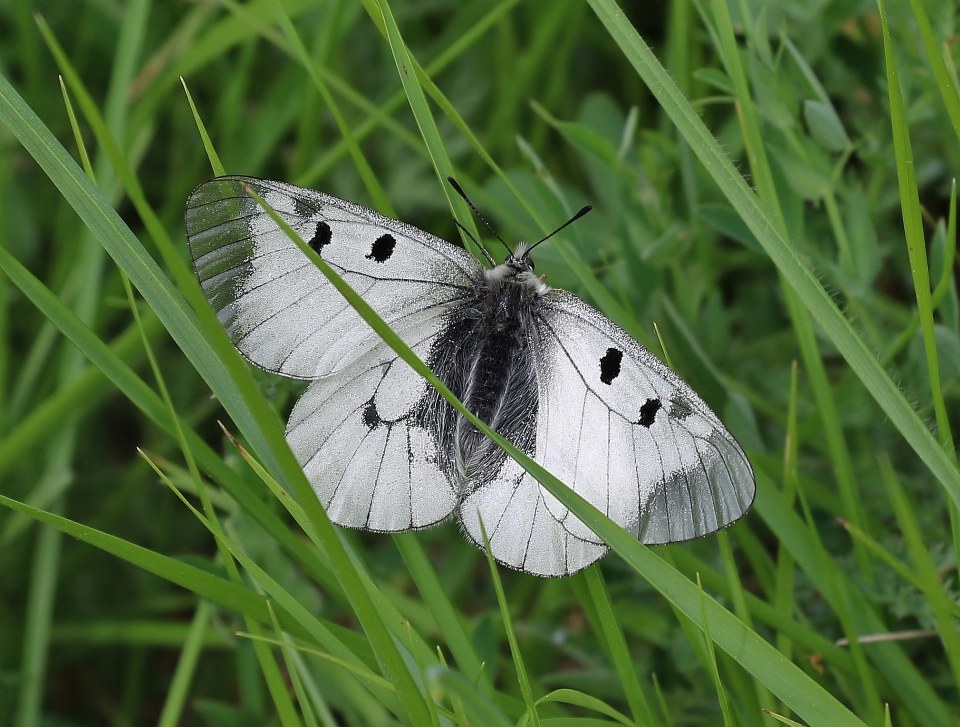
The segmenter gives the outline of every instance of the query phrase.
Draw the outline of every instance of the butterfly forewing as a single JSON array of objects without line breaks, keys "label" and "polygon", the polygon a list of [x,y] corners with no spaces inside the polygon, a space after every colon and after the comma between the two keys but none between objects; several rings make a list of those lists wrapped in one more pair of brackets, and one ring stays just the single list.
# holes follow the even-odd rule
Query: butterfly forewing
[{"label": "butterfly forewing", "polygon": [[186,207],[185,224],[195,269],[206,295],[234,343],[249,360],[264,369],[295,378],[312,379],[335,372],[377,346],[380,340],[253,196],[255,192],[331,265],[404,338],[438,330],[439,318],[445,307],[462,296],[482,270],[480,264],[463,250],[412,227],[334,197],[290,185],[242,177],[222,177],[203,184],[192,193]]}]

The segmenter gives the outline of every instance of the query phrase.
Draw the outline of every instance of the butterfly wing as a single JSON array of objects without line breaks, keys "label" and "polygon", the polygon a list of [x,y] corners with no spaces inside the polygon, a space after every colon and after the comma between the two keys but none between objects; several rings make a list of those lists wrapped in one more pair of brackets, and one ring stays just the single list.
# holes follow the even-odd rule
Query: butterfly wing
[{"label": "butterfly wing", "polygon": [[[752,469],[741,448],[706,404],[679,377],[619,327],[571,293],[555,290],[546,294],[536,316],[534,344],[537,373],[538,409],[536,441],[529,454],[541,465],[647,545],[681,541],[712,533],[741,517],[753,502],[755,485]],[[476,542],[480,542],[477,515],[483,518],[495,556],[507,565],[541,575],[566,575],[587,566],[606,552],[601,539],[527,473],[506,467],[506,474],[477,489],[464,500],[459,513],[466,532]]]},{"label": "butterfly wing", "polygon": [[547,506],[548,492],[540,486],[539,482],[509,458],[495,478],[467,494],[460,504],[458,515],[462,528],[469,539],[480,548],[484,547],[480,523],[482,519],[494,558],[506,566],[538,576],[562,576],[576,572],[596,561],[607,552],[607,547],[592,534],[590,539],[577,537],[563,520],[557,517]]},{"label": "butterfly wing", "polygon": [[195,270],[207,297],[235,345],[249,361],[267,370],[293,378],[312,379],[334,373],[371,350],[390,351],[379,346],[380,339],[252,196],[250,190],[262,198],[352,286],[405,341],[438,332],[444,308],[470,291],[483,267],[464,250],[413,227],[335,197],[283,183],[236,176],[215,178],[194,190],[186,205],[185,224]]},{"label": "butterfly wing", "polygon": [[[541,355],[545,364],[540,384],[537,461],[646,544],[662,544],[686,540],[712,533],[740,518],[752,504],[756,488],[752,468],[738,443],[702,399],[671,370],[618,326],[574,295],[563,291],[550,291],[541,310]],[[552,496],[547,495],[547,507],[572,534],[596,542],[596,536]],[[574,416],[581,423],[579,428],[566,425]]]},{"label": "butterfly wing", "polygon": [[[437,418],[425,410],[429,384],[385,346],[376,347],[351,366],[329,376],[312,381],[294,407],[287,425],[286,438],[315,492],[333,521],[344,526],[384,532],[395,532],[426,527],[444,520],[455,508],[459,495],[442,469],[438,456]],[[411,344],[420,358],[429,356],[431,336]]]}]

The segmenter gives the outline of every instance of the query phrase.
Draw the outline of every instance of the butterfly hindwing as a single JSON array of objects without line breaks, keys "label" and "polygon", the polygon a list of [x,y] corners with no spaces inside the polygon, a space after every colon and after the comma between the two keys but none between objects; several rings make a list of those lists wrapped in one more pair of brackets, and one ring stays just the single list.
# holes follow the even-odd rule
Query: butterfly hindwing
[{"label": "butterfly hindwing", "polygon": [[[682,541],[711,533],[738,519],[752,504],[755,488],[752,469],[741,448],[706,404],[679,377],[619,327],[570,292],[554,290],[545,295],[539,316],[539,408],[536,461],[647,545]],[[544,491],[546,506],[571,534],[592,543],[601,541],[559,501]]]},{"label": "butterfly hindwing", "polygon": [[404,339],[422,337],[425,331],[436,332],[443,309],[470,290],[483,268],[470,254],[418,229],[325,194],[287,184],[244,177],[220,177],[197,187],[186,204],[185,224],[194,265],[204,291],[234,343],[249,360],[264,369],[295,378],[312,379],[331,374],[380,344],[378,337],[250,193],[259,195],[379,313]]},{"label": "butterfly hindwing", "polygon": [[[392,352],[382,345],[341,371],[311,382],[292,410],[285,435],[310,484],[334,521],[343,526],[383,532],[396,532],[431,526],[447,518],[457,505],[459,496],[438,462],[436,419],[423,409],[428,397],[428,383]],[[425,358],[430,343],[428,339],[412,346],[417,355]]]},{"label": "butterfly hindwing", "polygon": [[478,519],[483,521],[492,553],[497,561],[512,568],[541,576],[563,576],[579,571],[602,557],[607,551],[606,545],[596,540],[591,532],[591,540],[578,537],[548,509],[546,497],[551,497],[539,482],[513,460],[507,460],[497,477],[465,496],[459,508],[459,518],[467,536],[479,547],[484,547]]}]

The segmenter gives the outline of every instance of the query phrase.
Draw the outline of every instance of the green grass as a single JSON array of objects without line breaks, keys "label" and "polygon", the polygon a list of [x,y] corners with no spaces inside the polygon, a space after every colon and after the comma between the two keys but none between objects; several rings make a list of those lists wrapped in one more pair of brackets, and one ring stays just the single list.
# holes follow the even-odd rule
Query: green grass
[{"label": "green grass", "polygon": [[[825,4],[707,0],[622,14],[614,0],[491,3],[283,0],[212,4],[90,3],[35,19],[27,0],[12,0],[0,9],[6,42],[0,47],[0,186],[0,576],[0,712],[13,724],[551,725],[882,724],[953,725],[960,708],[957,421],[960,386],[960,307],[956,287],[956,192],[951,173],[960,163],[960,100],[956,88],[956,9],[935,3]],[[283,441],[282,425],[298,387],[247,367],[206,305],[188,264],[181,209],[192,187],[222,170],[296,182],[365,203],[455,241],[451,213],[475,235],[479,228],[443,179],[455,175],[507,239],[536,239],[586,202],[596,211],[538,251],[537,266],[554,286],[575,289],[655,351],[658,329],[675,369],[715,407],[747,450],[757,472],[758,496],[753,512],[724,534],[656,550],[642,547],[532,462],[519,460],[609,543],[614,553],[580,575],[552,581],[496,569],[451,526],[391,537],[343,531],[330,523]],[[405,348],[355,294],[350,301],[393,346]]]}]

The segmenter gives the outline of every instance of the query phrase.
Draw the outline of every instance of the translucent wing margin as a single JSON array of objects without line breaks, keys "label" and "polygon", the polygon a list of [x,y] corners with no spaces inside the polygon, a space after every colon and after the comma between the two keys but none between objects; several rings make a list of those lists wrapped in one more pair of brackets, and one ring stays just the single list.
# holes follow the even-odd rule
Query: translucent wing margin
[{"label": "translucent wing margin", "polygon": [[[539,397],[536,461],[646,544],[672,543],[707,535],[735,521],[748,510],[755,496],[754,472],[740,446],[702,399],[662,362],[611,321],[571,293],[554,290],[546,294],[540,314]],[[600,543],[596,535],[545,489],[540,493],[550,513],[572,535],[587,542]]]},{"label": "translucent wing margin", "polygon": [[371,350],[378,349],[379,338],[250,194],[250,189],[263,198],[314,249],[407,341],[438,331],[440,316],[449,304],[462,298],[482,273],[482,265],[462,249],[418,229],[338,198],[284,183],[237,176],[216,178],[199,186],[187,200],[185,225],[194,266],[205,294],[236,346],[251,362],[267,370],[293,378],[312,379],[332,374]]}]

